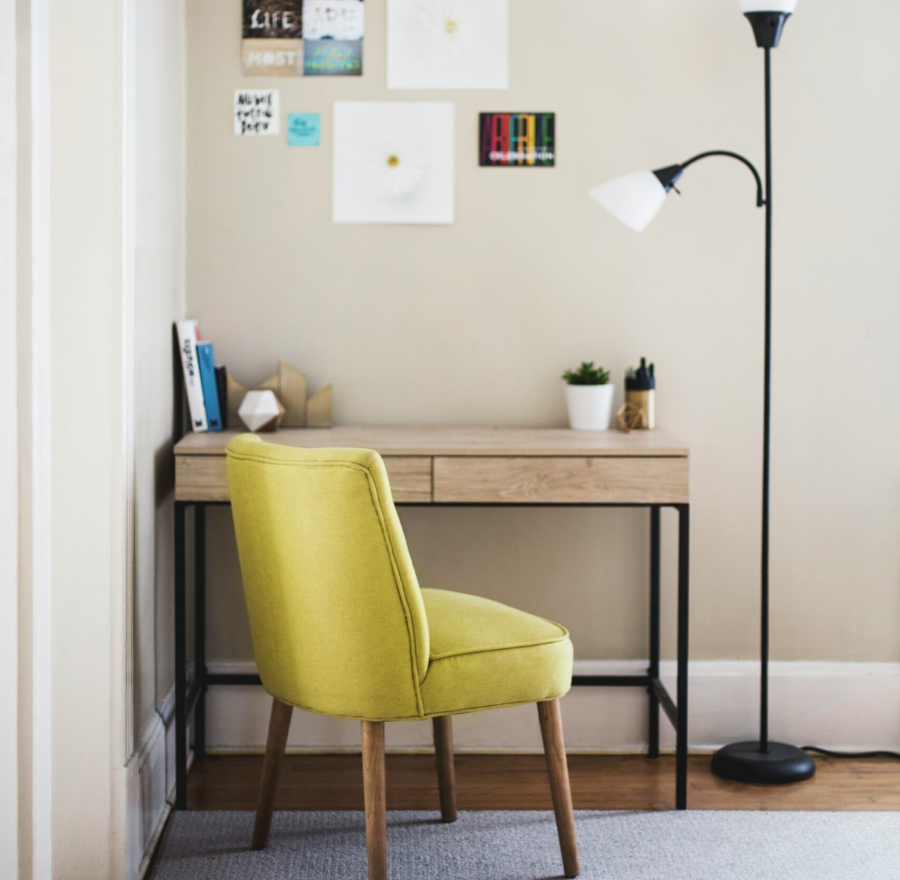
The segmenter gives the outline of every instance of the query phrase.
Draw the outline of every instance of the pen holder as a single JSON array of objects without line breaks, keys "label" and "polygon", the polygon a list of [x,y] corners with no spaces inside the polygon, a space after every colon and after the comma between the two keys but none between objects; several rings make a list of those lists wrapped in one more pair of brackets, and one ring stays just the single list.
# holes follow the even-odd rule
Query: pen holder
[{"label": "pen holder", "polygon": [[627,404],[641,410],[643,417],[638,423],[632,426],[632,430],[651,430],[655,429],[655,389],[643,390],[636,390],[626,389],[625,399]]}]

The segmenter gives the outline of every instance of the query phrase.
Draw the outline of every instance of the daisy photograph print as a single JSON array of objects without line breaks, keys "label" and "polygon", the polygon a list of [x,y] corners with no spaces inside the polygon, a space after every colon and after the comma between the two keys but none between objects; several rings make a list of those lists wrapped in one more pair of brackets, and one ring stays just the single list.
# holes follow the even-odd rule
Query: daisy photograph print
[{"label": "daisy photograph print", "polygon": [[449,224],[454,221],[454,105],[448,102],[336,102],[334,106],[333,141],[333,220],[337,223],[398,223]]},{"label": "daisy photograph print", "polygon": [[387,87],[391,89],[506,89],[508,85],[508,0],[387,0]]}]

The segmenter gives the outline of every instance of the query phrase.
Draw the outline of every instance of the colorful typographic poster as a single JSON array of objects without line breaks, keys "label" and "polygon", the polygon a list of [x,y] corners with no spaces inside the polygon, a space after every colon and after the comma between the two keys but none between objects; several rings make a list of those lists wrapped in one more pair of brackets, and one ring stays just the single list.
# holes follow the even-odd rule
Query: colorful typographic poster
[{"label": "colorful typographic poster", "polygon": [[288,113],[287,118],[287,138],[289,146],[318,146],[320,142],[320,113]]},{"label": "colorful typographic poster", "polygon": [[479,162],[480,166],[549,167],[555,166],[555,113],[481,113],[479,128]]},{"label": "colorful typographic poster", "polygon": [[280,131],[280,95],[278,90],[236,90],[234,94],[233,121],[235,135],[249,136],[277,135]]},{"label": "colorful typographic poster", "polygon": [[303,73],[307,76],[360,76],[362,72],[362,56],[365,21],[363,0],[303,0]]},{"label": "colorful typographic poster", "polygon": [[302,12],[302,0],[243,0],[242,49],[242,62],[244,75],[287,76],[299,76],[303,73]]}]

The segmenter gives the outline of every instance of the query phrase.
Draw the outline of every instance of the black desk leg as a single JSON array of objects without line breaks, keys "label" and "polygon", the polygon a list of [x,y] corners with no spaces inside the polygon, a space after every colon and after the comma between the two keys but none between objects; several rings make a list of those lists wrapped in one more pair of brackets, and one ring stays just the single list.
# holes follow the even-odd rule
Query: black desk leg
[{"label": "black desk leg", "polygon": [[185,531],[187,502],[175,502],[175,669],[175,683],[176,809],[183,810],[187,808],[187,740],[186,736],[187,694],[186,669],[186,540]]},{"label": "black desk leg", "polygon": [[[654,505],[651,509],[650,550],[650,663],[648,672],[651,679],[658,680],[660,675],[660,508]],[[660,708],[657,696],[652,687],[648,689],[649,697],[649,714],[648,757],[655,759],[659,757],[660,719]]]},{"label": "black desk leg", "polygon": [[205,663],[205,641],[206,619],[205,593],[206,573],[205,504],[195,504],[195,580],[194,625],[195,657],[194,672],[197,697],[194,712],[194,754],[196,759],[205,756],[206,735],[205,724],[205,702],[207,669]]},{"label": "black desk leg", "polygon": [[678,506],[679,522],[678,549],[678,621],[677,644],[677,731],[676,754],[676,809],[684,811],[687,807],[688,737],[688,706],[689,614],[689,589],[690,509],[688,504]]}]

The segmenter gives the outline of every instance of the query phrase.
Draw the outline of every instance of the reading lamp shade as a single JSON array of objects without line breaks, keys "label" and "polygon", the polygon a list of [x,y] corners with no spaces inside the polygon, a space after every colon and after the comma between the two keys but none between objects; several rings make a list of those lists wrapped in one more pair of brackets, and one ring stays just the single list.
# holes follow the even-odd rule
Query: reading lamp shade
[{"label": "reading lamp shade", "polygon": [[798,0],[739,0],[742,12],[746,14],[757,12],[772,12],[792,14],[795,10]]},{"label": "reading lamp shade", "polygon": [[642,232],[659,211],[666,199],[667,191],[657,175],[649,171],[644,171],[621,176],[599,185],[589,190],[589,195],[627,226],[637,232]]}]

